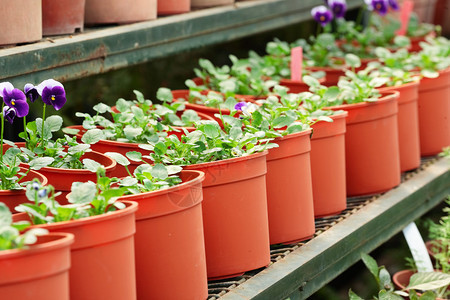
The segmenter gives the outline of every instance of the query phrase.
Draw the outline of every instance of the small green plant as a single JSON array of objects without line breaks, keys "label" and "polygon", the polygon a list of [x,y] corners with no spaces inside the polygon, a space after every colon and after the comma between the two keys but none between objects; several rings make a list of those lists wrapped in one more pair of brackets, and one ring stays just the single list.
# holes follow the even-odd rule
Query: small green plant
[{"label": "small green plant", "polygon": [[432,240],[432,245],[431,249],[433,252],[433,256],[436,262],[435,269],[440,270],[444,273],[450,274],[450,196],[445,200],[446,206],[443,210],[444,215],[440,219],[437,223],[431,223],[429,227],[429,236]]},{"label": "small green plant", "polygon": [[22,249],[29,245],[36,243],[38,235],[39,236],[48,234],[48,230],[41,228],[34,228],[29,230],[22,234],[20,232],[27,228],[30,225],[22,222],[18,223],[12,223],[12,215],[9,209],[4,203],[0,202],[0,250]]},{"label": "small green plant", "polygon": [[[438,272],[426,272],[416,273],[411,276],[409,284],[404,290],[395,290],[394,284],[393,284],[389,273],[384,266],[378,266],[377,262],[369,255],[362,253],[361,258],[365,265],[376,280],[379,290],[378,294],[372,298],[374,299],[381,300],[402,300],[404,296],[412,300],[423,300],[436,299],[436,294],[434,290],[448,286],[450,283],[450,275]],[[349,300],[364,300],[350,289],[349,292]],[[421,295],[416,292],[418,290],[425,292]]]}]

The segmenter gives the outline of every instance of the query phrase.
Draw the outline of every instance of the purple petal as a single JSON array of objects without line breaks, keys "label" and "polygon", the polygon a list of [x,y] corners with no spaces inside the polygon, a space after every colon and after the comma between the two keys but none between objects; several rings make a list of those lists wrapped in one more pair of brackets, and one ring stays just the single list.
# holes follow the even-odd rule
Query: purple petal
[{"label": "purple petal", "polygon": [[399,6],[397,0],[389,0],[389,4],[392,9],[395,10],[399,10]]},{"label": "purple petal", "polygon": [[334,16],[337,18],[343,18],[345,14],[347,8],[346,1],[344,0],[330,0],[330,7],[333,12]]},{"label": "purple petal", "polygon": [[372,0],[371,5],[372,3],[373,10],[374,10],[379,14],[382,16],[383,16],[387,13],[388,9],[388,4],[387,0]]},{"label": "purple petal", "polygon": [[242,111],[243,107],[247,106],[247,103],[245,102],[240,102],[236,104],[234,108],[236,109],[234,110],[241,111]]},{"label": "purple petal", "polygon": [[36,88],[33,84],[27,83],[24,88],[24,91],[26,96],[32,103],[37,100],[37,99],[39,96],[39,94]]},{"label": "purple petal", "polygon": [[51,88],[45,87],[42,92],[42,99],[45,104],[50,105],[51,105],[57,110],[61,109],[64,105],[66,103],[66,99],[65,92],[64,88],[60,86],[55,86]]},{"label": "purple petal", "polygon": [[26,97],[24,93],[20,90],[15,88],[8,92],[7,89],[4,89],[3,94],[3,98],[4,102],[6,105],[11,107],[14,106],[13,102],[18,101],[26,101]]},{"label": "purple petal", "polygon": [[321,6],[314,7],[311,12],[315,20],[323,26],[324,26],[330,22],[332,22],[331,21],[333,17],[332,12],[325,7],[326,6],[321,5]]},{"label": "purple petal", "polygon": [[12,107],[16,109],[17,116],[19,117],[23,117],[27,115],[29,111],[29,106],[26,100],[14,100],[12,101],[11,102],[11,106],[9,107]]},{"label": "purple petal", "polygon": [[9,82],[4,82],[0,83],[0,95],[1,97],[5,97],[5,94],[9,94],[14,88],[14,86]]},{"label": "purple petal", "polygon": [[59,82],[53,79],[47,79],[40,83],[36,88],[39,94],[42,96],[43,91],[45,87],[52,89],[54,87],[58,86],[63,88],[64,89],[63,85]]},{"label": "purple petal", "polygon": [[16,110],[14,108],[7,106],[6,105],[3,109],[3,115],[6,120],[11,124],[13,124],[13,121],[16,115]]}]

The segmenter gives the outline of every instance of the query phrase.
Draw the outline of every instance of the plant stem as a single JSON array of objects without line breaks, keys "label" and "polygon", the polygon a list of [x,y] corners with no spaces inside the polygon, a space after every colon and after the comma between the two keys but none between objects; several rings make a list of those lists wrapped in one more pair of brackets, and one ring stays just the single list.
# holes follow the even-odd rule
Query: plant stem
[{"label": "plant stem", "polygon": [[25,144],[25,148],[28,148],[28,138],[27,129],[26,116],[23,117],[24,134]]},{"label": "plant stem", "polygon": [[19,182],[28,174],[31,169],[32,168],[29,168],[24,175],[23,175],[19,178],[17,182]]},{"label": "plant stem", "polygon": [[317,25],[316,34],[316,39],[319,34],[320,34],[321,30],[321,25],[319,24]]},{"label": "plant stem", "polygon": [[359,9],[357,17],[355,23],[356,26],[361,25],[362,17],[365,10],[365,6]]},{"label": "plant stem", "polygon": [[44,148],[44,128],[45,116],[46,108],[46,104],[44,104],[43,109],[42,125],[41,134],[41,147]]}]

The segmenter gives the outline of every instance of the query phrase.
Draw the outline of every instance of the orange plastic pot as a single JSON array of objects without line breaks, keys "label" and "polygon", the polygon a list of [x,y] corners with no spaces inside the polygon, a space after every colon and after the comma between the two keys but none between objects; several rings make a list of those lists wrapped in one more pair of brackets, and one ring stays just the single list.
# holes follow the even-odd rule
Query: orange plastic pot
[{"label": "orange plastic pot", "polygon": [[439,77],[435,78],[423,78],[420,83],[419,88],[418,108],[419,120],[420,148],[421,150],[421,156],[428,156],[435,155],[441,152],[443,148],[450,145],[450,68],[439,72]]},{"label": "orange plastic pot", "polygon": [[424,36],[412,37],[410,37],[411,46],[410,47],[408,50],[410,52],[418,52],[422,50],[422,48],[420,45],[420,43],[425,41],[428,36],[434,37],[435,36],[435,32],[432,32]]},{"label": "orange plastic pot", "polygon": [[419,82],[413,82],[397,86],[380,88],[380,92],[399,91],[398,108],[398,122],[399,140],[400,162],[400,170],[403,172],[415,169],[420,166],[420,150],[419,131],[418,108],[418,103],[417,103],[419,87]]},{"label": "orange plastic pot", "polygon": [[288,88],[289,88],[289,93],[299,93],[309,91],[309,86],[303,82],[301,81],[295,81],[288,79],[281,79],[280,81],[280,85],[284,86]]},{"label": "orange plastic pot", "polygon": [[42,300],[69,300],[69,283],[70,253],[70,246],[74,241],[74,235],[67,233],[51,233],[47,235],[38,237],[38,242],[24,249],[17,249],[0,251],[0,291],[1,299]]},{"label": "orange plastic pot", "polygon": [[234,0],[192,0],[192,7],[202,8],[207,7],[218,6],[227,5],[231,5],[236,1]]},{"label": "orange plastic pot", "polygon": [[311,129],[287,135],[273,141],[280,146],[277,148],[270,149],[267,158],[267,174],[266,176],[269,229],[270,244],[289,243],[295,242],[311,238],[315,231],[312,185],[311,178],[310,155],[311,145],[310,141]]},{"label": "orange plastic pot", "polygon": [[157,0],[132,0],[128,1],[118,0],[86,0],[85,11],[85,24],[104,24],[117,23],[122,24],[157,19]]},{"label": "orange plastic pot", "polygon": [[314,216],[317,218],[338,214],[347,208],[346,197],[346,180],[345,147],[346,118],[348,114],[346,111],[338,114],[330,116],[334,122],[318,122],[312,125],[313,131],[311,142],[311,167],[312,183],[314,206]]},{"label": "orange plastic pot", "polygon": [[321,85],[328,86],[337,86],[337,84],[341,76],[345,76],[345,68],[343,67],[338,68],[330,67],[308,67],[306,68],[312,72],[322,71],[326,73],[325,81]]},{"label": "orange plastic pot", "polygon": [[[25,193],[25,189],[21,190],[0,190],[0,202],[3,202],[9,209],[13,213],[15,213],[15,207],[21,203],[25,203],[29,201]],[[23,178],[22,182],[30,181],[35,178],[39,180],[42,185],[46,185],[48,182],[47,178],[38,172],[30,170],[28,174]],[[28,170],[22,167],[20,172],[25,172]]]},{"label": "orange plastic pot", "polygon": [[157,5],[157,11],[158,15],[168,15],[184,13],[189,12],[191,7],[191,1],[189,0],[158,0]]},{"label": "orange plastic pot", "polygon": [[137,293],[138,299],[206,299],[208,293],[207,288],[206,265],[201,204],[202,200],[202,183],[205,174],[197,171],[182,171],[180,176],[183,182],[170,188],[151,192],[121,197],[121,199],[133,200],[139,203],[139,208],[136,214],[136,231],[135,242]]},{"label": "orange plastic pot", "polygon": [[185,169],[205,172],[205,179],[203,183],[203,196],[204,200],[202,204],[205,242],[207,273],[208,278],[213,279],[223,278],[236,276],[250,270],[266,266],[270,263],[269,235],[267,209],[266,178],[266,159],[267,151],[260,153],[217,161],[186,166]]},{"label": "orange plastic pot", "polygon": [[0,5],[2,8],[0,22],[0,45],[7,45],[32,42],[40,40],[42,37],[42,2],[34,0],[17,0],[13,1],[7,0],[0,0]]},{"label": "orange plastic pot", "polygon": [[60,0],[56,1],[52,0],[42,0],[42,23],[43,35],[49,35],[68,34],[75,33],[78,29],[81,33],[84,28],[84,18],[85,0]]},{"label": "orange plastic pot", "polygon": [[[135,213],[138,207],[137,203],[125,200],[126,208],[105,214],[69,221],[40,225],[34,225],[30,228],[45,228],[52,232],[67,232],[75,235],[75,241],[71,248],[71,266],[69,274],[70,282],[70,300],[101,299],[121,300],[126,299],[136,299],[135,263],[134,248],[135,220]],[[30,220],[26,212],[13,215],[13,221]]]},{"label": "orange plastic pot", "polygon": [[346,122],[347,129],[345,139],[346,159],[346,178],[347,196],[369,195],[384,192],[400,184],[400,168],[397,113],[398,109],[397,100],[400,93],[397,92],[393,93],[386,93],[376,102],[367,102],[329,107],[333,110],[345,110],[349,113]]}]

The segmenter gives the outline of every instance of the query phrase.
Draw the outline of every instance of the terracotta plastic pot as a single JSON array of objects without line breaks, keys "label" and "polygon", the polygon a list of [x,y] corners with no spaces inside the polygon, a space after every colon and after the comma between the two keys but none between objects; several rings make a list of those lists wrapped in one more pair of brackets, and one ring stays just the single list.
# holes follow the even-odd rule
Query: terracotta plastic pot
[{"label": "terracotta plastic pot", "polygon": [[2,8],[2,16],[0,19],[0,45],[6,45],[38,41],[42,38],[42,2],[34,0],[18,0],[14,1],[6,0],[0,0],[0,4]]},{"label": "terracotta plastic pot", "polygon": [[200,8],[207,7],[217,6],[226,5],[231,5],[236,1],[232,0],[191,0],[192,7]]},{"label": "terracotta plastic pot", "polygon": [[69,233],[51,233],[47,235],[38,237],[38,242],[25,249],[4,250],[0,252],[0,294],[2,299],[41,300],[69,300],[69,283],[70,253],[70,246],[74,241],[74,236]]},{"label": "terracotta plastic pot", "polygon": [[337,86],[338,81],[341,76],[345,76],[345,71],[344,67],[339,68],[327,67],[308,67],[306,68],[312,72],[322,71],[326,73],[325,81],[321,85],[328,86]]},{"label": "terracotta plastic pot", "polygon": [[[29,201],[25,194],[25,190],[0,190],[0,202],[3,202],[9,209],[13,213],[15,213],[15,207],[21,203],[25,203]],[[47,178],[38,172],[31,170],[27,174],[22,181],[30,181],[35,178],[39,180],[43,184],[41,185],[46,185],[48,182]],[[22,167],[20,172],[25,172],[28,170]]]},{"label": "terracotta plastic pot", "polygon": [[386,93],[376,102],[367,102],[330,107],[333,110],[345,110],[349,113],[346,122],[347,129],[345,139],[346,159],[346,176],[347,196],[357,196],[374,194],[384,192],[400,184],[400,167],[398,133],[398,124],[397,117],[398,107],[397,100],[400,93],[396,92],[394,93]]},{"label": "terracotta plastic pot", "polygon": [[139,208],[136,214],[136,231],[135,242],[137,293],[139,299],[206,299],[208,293],[207,288],[206,265],[201,204],[202,200],[202,183],[205,174],[197,171],[182,171],[180,176],[184,183],[166,189],[134,195],[125,196],[121,198],[138,202]]},{"label": "terracotta plastic pot", "polygon": [[418,108],[419,120],[420,148],[422,156],[428,156],[435,155],[441,152],[443,148],[450,145],[450,68],[439,72],[439,77],[435,78],[423,78],[420,83],[419,88]]},{"label": "terracotta plastic pot", "polygon": [[[393,274],[392,280],[398,289],[402,289],[403,291],[409,285],[410,279],[410,277],[415,273],[411,270],[402,270]],[[447,300],[445,299],[444,299],[437,297],[436,300]],[[419,297],[421,294],[422,293],[418,293]],[[408,292],[408,290],[405,291]]]},{"label": "terracotta plastic pot", "polygon": [[157,15],[157,0],[132,0],[128,1],[118,0],[86,0],[85,11],[85,24],[100,24],[117,23],[122,24],[156,19]]},{"label": "terracotta plastic pot", "polygon": [[413,82],[397,86],[380,88],[379,90],[383,92],[396,91],[400,93],[398,101],[398,122],[399,140],[400,162],[400,170],[403,172],[415,169],[420,166],[420,150],[419,131],[418,108],[418,103],[417,103],[419,87],[419,82]]},{"label": "terracotta plastic pot", "polygon": [[[309,86],[303,82],[299,81],[295,81],[288,79],[281,79],[280,81],[280,85],[284,86],[288,88],[289,88],[289,93],[299,93],[309,91]],[[320,81],[322,85],[325,81],[325,79],[324,79]]]},{"label": "terracotta plastic pot", "polygon": [[[75,237],[75,241],[71,248],[71,266],[69,275],[70,281],[70,300],[99,299],[136,299],[135,263],[134,248],[135,220],[135,213],[138,207],[137,203],[125,200],[126,208],[105,214],[69,221],[40,225],[31,226],[45,228],[52,232],[65,232],[72,233]],[[13,221],[30,220],[26,212],[13,215]]]},{"label": "terracotta plastic pot", "polygon": [[207,272],[208,278],[213,279],[223,278],[236,276],[244,272],[266,266],[270,263],[269,235],[267,209],[266,180],[266,159],[267,151],[246,156],[187,166],[184,169],[203,171],[206,179],[203,183],[203,196],[204,200],[202,205],[203,215]]},{"label": "terracotta plastic pot", "polygon": [[420,43],[425,41],[428,36],[434,37],[435,36],[435,32],[432,32],[425,36],[414,37],[410,37],[411,46],[410,47],[408,50],[410,52],[418,52],[422,50],[422,48],[420,45]]},{"label": "terracotta plastic pot", "polygon": [[267,172],[266,179],[270,244],[287,243],[292,243],[311,238],[315,231],[312,185],[311,178],[310,155],[311,145],[310,141],[311,129],[292,134],[273,140],[280,146],[277,148],[270,149],[267,158]]},{"label": "terracotta plastic pot", "polygon": [[345,145],[346,119],[348,112],[343,112],[332,116],[333,122],[327,122],[321,121],[312,125],[313,131],[311,142],[311,168],[314,208],[314,216],[317,218],[338,214],[347,208],[346,182]]},{"label": "terracotta plastic pot", "polygon": [[42,0],[42,21],[43,35],[49,35],[70,34],[78,31],[82,32],[84,28],[84,18],[85,0]]},{"label": "terracotta plastic pot", "polygon": [[157,5],[157,9],[158,15],[168,15],[184,13],[189,12],[191,7],[191,1],[189,0],[158,0]]}]

